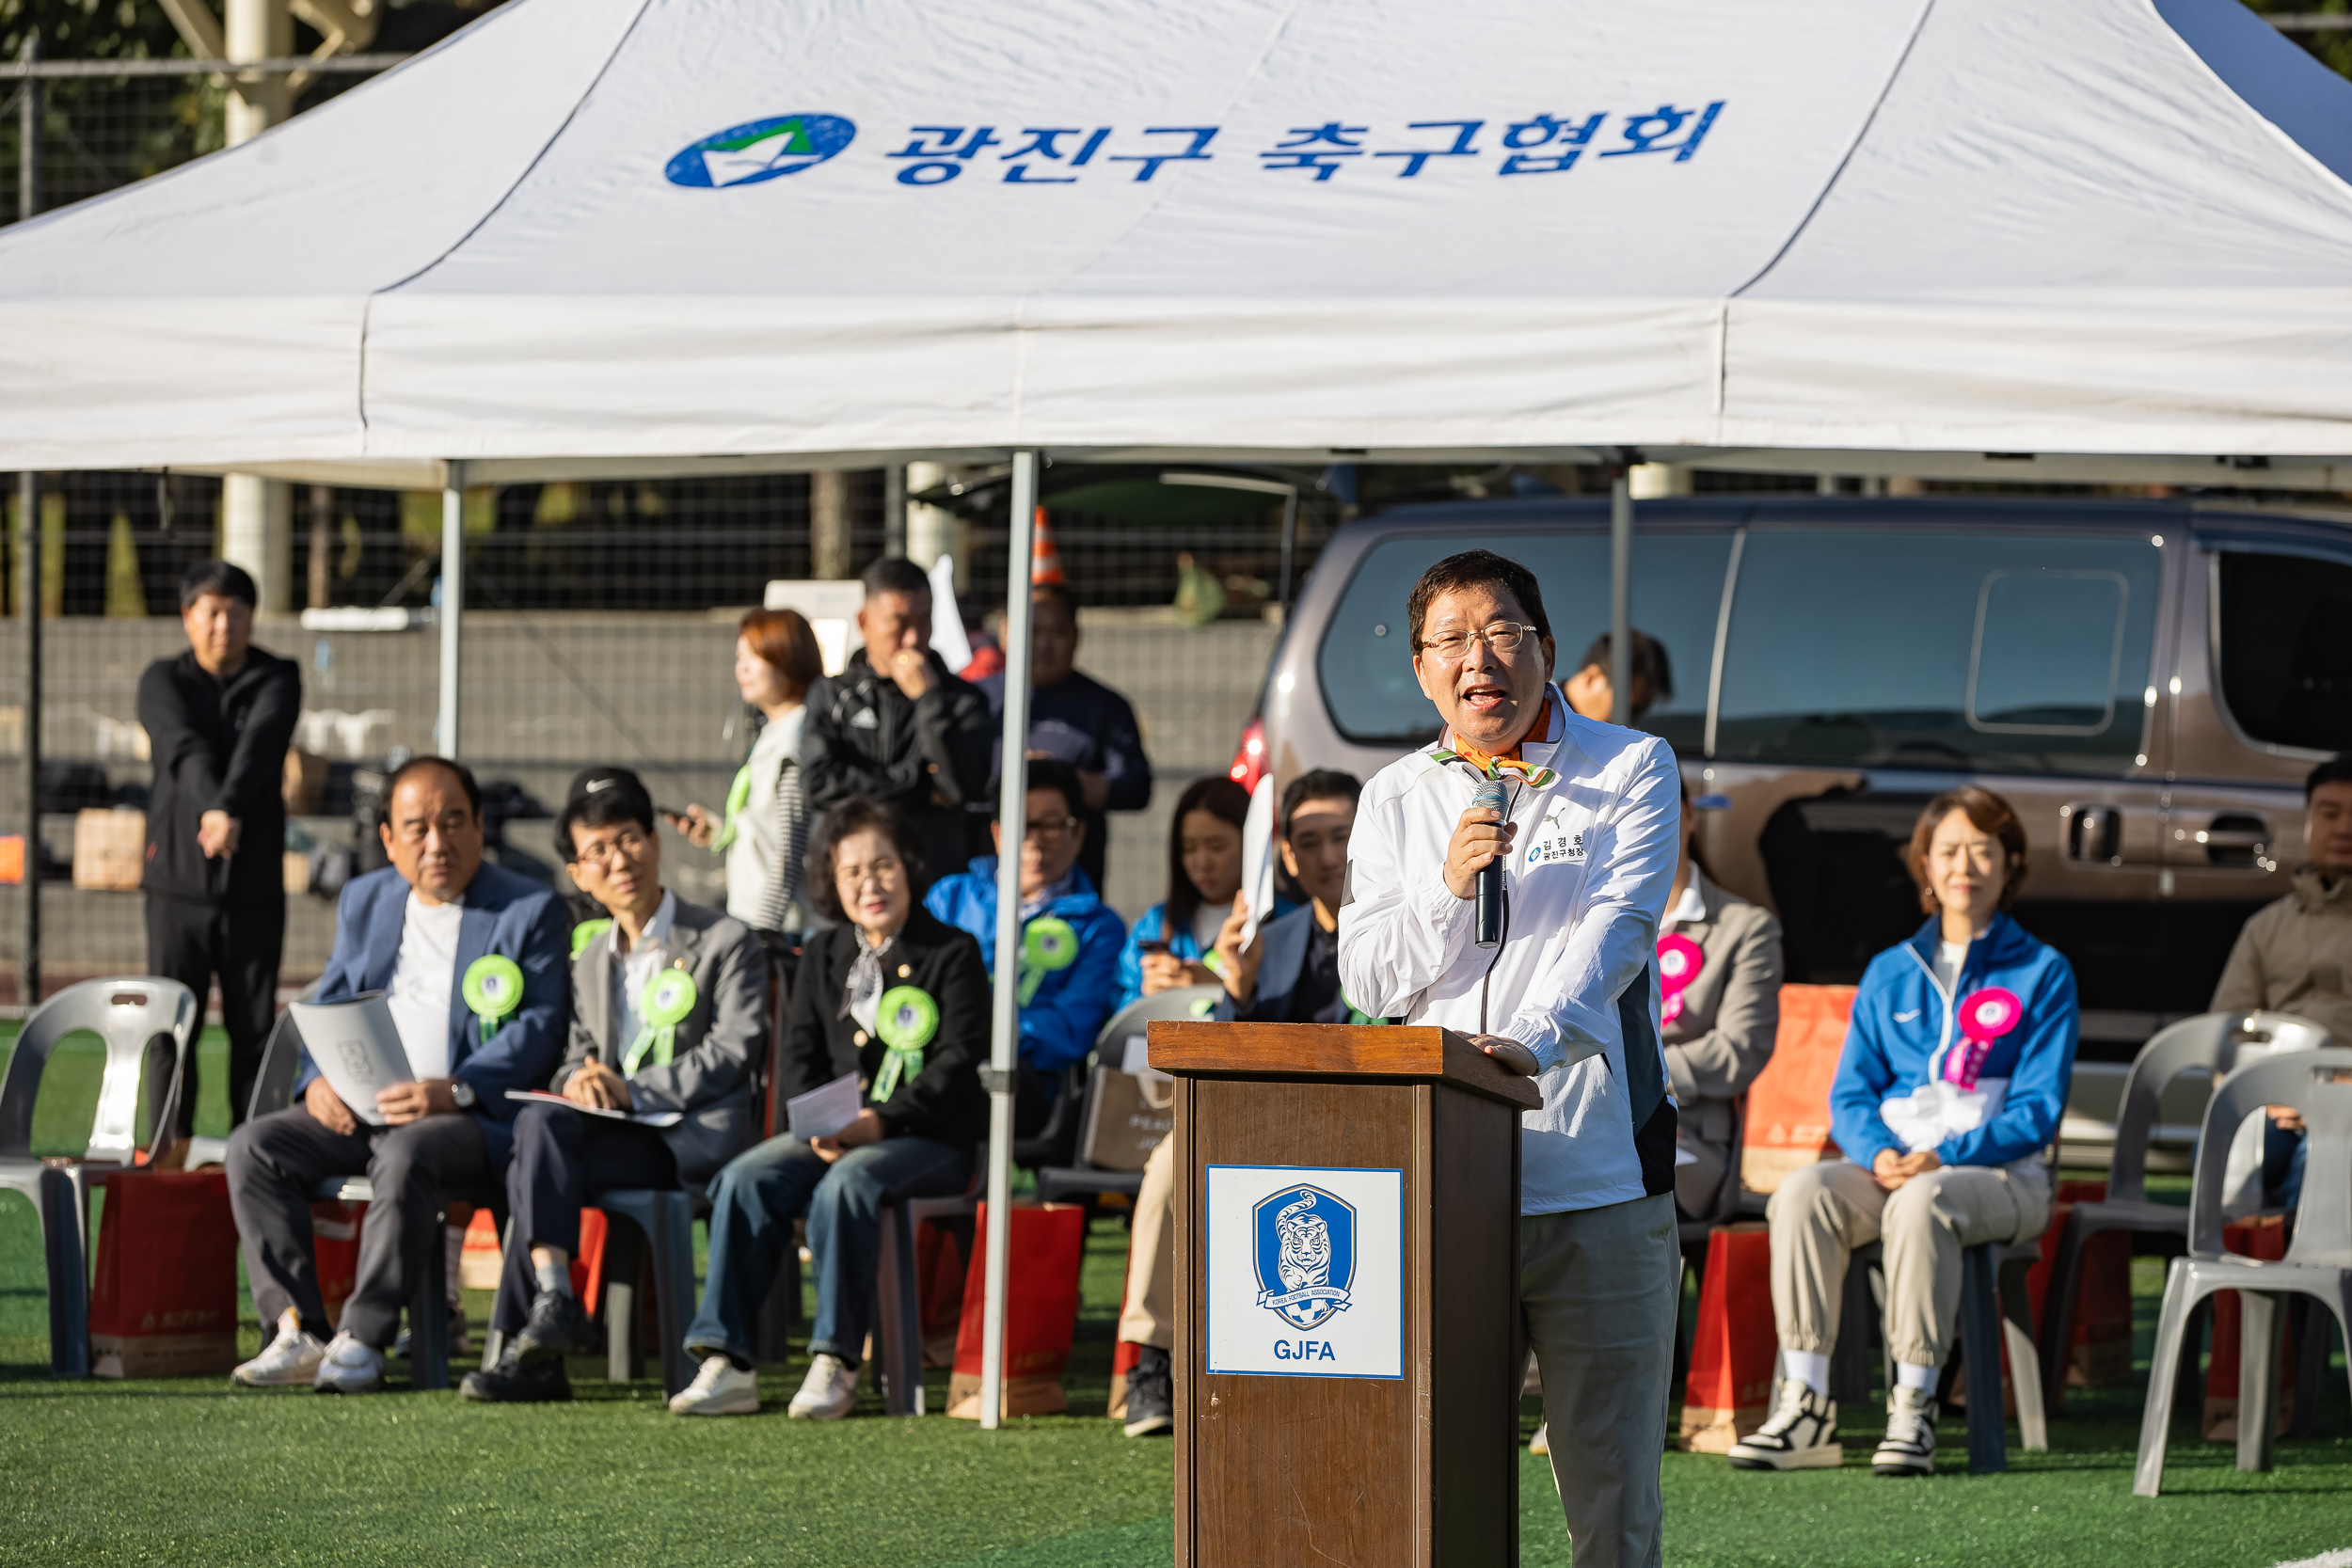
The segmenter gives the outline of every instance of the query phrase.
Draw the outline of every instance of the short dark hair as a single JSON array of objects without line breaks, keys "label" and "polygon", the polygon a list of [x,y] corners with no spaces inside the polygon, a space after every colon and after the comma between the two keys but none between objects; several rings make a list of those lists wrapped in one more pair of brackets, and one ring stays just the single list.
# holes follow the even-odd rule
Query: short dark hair
[{"label": "short dark hair", "polygon": [[[1630,681],[1647,683],[1654,702],[1668,701],[1675,695],[1670,659],[1664,645],[1655,638],[1638,628],[1629,628],[1630,658]],[[1602,632],[1586,649],[1577,670],[1598,666],[1605,673],[1612,669],[1613,633]]]},{"label": "short dark hair", "polygon": [[1027,791],[1053,790],[1062,795],[1072,815],[1082,817],[1086,811],[1083,784],[1074,767],[1058,759],[1041,758],[1028,762],[1025,787]]},{"label": "short dark hair", "polygon": [[903,557],[882,557],[870,563],[861,575],[865,597],[869,599],[884,594],[927,594],[931,592],[930,580],[920,567]]},{"label": "short dark hair", "polygon": [[1926,871],[1926,860],[1936,828],[1955,811],[1962,812],[1976,828],[2000,841],[2005,852],[2006,875],[1997,908],[2008,911],[2026,878],[2027,867],[2027,840],[2022,822],[2013,807],[2003,797],[1979,786],[1966,784],[1939,794],[1927,804],[1916,823],[1907,852],[1907,866],[1918,887],[1923,909],[1932,914],[1939,906]]},{"label": "short dark hair", "polygon": [[1352,806],[1359,801],[1363,786],[1355,775],[1336,769],[1315,768],[1304,772],[1293,779],[1283,791],[1279,802],[1279,831],[1287,837],[1292,817],[1300,806],[1311,800],[1344,800]]},{"label": "short dark hair", "polygon": [[879,832],[890,842],[905,867],[915,907],[919,909],[923,879],[927,868],[917,834],[909,817],[896,806],[869,795],[851,796],[823,815],[807,850],[803,877],[804,895],[818,915],[831,922],[846,924],[849,919],[840,900],[834,875],[834,857],[842,841],[866,829]]},{"label": "short dark hair", "polygon": [[482,794],[479,784],[469,768],[453,759],[430,752],[410,757],[392,771],[385,781],[382,799],[387,813],[399,786],[408,776],[424,768],[437,768],[446,770],[456,778],[474,815],[479,818],[482,809]]},{"label": "short dark hair", "polygon": [[554,846],[561,860],[567,864],[578,863],[578,851],[573,831],[577,826],[608,827],[633,821],[650,837],[657,832],[653,801],[642,781],[632,769],[611,768],[587,770],[574,780],[574,786],[555,823]]},{"label": "short dark hair", "polygon": [[258,607],[258,589],[251,576],[244,569],[224,560],[207,559],[190,566],[182,576],[179,587],[181,608],[184,610],[192,607],[199,598],[210,594],[241,600],[250,609]]},{"label": "short dark hair", "polygon": [[1473,586],[1500,588],[1516,600],[1542,638],[1550,638],[1551,632],[1536,578],[1530,569],[1516,561],[1486,549],[1472,549],[1446,558],[1428,568],[1416,583],[1407,597],[1408,640],[1415,652],[1421,648],[1422,625],[1430,602],[1441,594]]},{"label": "short dark hair", "polygon": [[2352,752],[2340,752],[2316,766],[2307,777],[2305,790],[2307,806],[2320,785],[2333,783],[2352,782]]},{"label": "short dark hair", "polygon": [[1070,617],[1074,627],[1077,619],[1078,606],[1074,594],[1064,581],[1044,581],[1031,584],[1031,597],[1049,597],[1059,603]]}]

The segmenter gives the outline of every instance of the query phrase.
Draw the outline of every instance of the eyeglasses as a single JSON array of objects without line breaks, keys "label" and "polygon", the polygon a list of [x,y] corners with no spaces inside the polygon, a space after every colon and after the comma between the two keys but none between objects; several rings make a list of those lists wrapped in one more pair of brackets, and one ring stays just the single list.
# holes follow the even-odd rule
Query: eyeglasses
[{"label": "eyeglasses", "polygon": [[631,861],[638,859],[647,847],[648,841],[644,835],[633,831],[621,832],[609,842],[593,841],[577,848],[576,861],[580,863],[602,865],[616,858]]},{"label": "eyeglasses", "polygon": [[1042,843],[1057,842],[1078,825],[1079,819],[1073,816],[1065,816],[1027,820],[1025,827],[1025,837]]},{"label": "eyeglasses", "polygon": [[1454,663],[1466,657],[1472,641],[1483,641],[1498,655],[1508,655],[1516,652],[1526,639],[1538,633],[1538,628],[1533,625],[1504,621],[1495,623],[1478,631],[1470,632],[1449,630],[1423,640],[1418,646],[1433,653],[1442,662]]}]

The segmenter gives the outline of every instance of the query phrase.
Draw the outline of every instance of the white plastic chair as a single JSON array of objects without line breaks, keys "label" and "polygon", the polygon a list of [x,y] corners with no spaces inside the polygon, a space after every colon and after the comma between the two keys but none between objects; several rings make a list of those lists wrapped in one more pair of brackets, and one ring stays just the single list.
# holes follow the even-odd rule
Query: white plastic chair
[{"label": "white plastic chair", "polygon": [[[188,1052],[201,1014],[194,993],[178,982],[153,976],[90,979],[61,990],[37,1008],[20,1030],[0,1085],[0,1186],[23,1193],[41,1214],[50,1299],[53,1374],[72,1377],[87,1375],[87,1170],[91,1165],[129,1167],[135,1163],[139,1083],[150,1053],[159,1040],[169,1041],[170,1066],[160,1095],[151,1094],[151,1155],[161,1156],[172,1146],[179,1099],[186,1086]],[[106,1049],[97,1108],[86,1147],[63,1165],[53,1165],[31,1153],[32,1120],[41,1078],[59,1040],[82,1030],[100,1035]]]}]

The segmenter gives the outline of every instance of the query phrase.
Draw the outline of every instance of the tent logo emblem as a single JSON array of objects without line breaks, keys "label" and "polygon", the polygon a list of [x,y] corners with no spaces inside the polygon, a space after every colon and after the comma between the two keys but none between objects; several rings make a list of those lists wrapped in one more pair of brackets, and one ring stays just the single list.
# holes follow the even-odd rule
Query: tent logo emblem
[{"label": "tent logo emblem", "polygon": [[1355,1268],[1357,1213],[1355,1208],[1323,1188],[1305,1185],[1281,1189],[1255,1205],[1255,1248],[1259,1291],[1255,1302],[1301,1330],[1312,1329],[1348,1307]]},{"label": "tent logo emblem", "polygon": [[750,184],[802,171],[830,159],[849,146],[856,132],[852,121],[832,115],[798,114],[759,119],[734,126],[692,143],[673,157],[663,170],[670,182],[681,186],[708,188]]}]

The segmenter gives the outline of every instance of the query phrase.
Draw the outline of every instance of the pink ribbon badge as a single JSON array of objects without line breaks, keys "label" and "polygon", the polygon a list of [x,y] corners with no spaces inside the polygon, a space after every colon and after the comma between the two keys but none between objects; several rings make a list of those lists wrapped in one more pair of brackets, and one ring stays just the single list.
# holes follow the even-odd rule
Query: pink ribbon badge
[{"label": "pink ribbon badge", "polygon": [[1994,1041],[2013,1030],[2022,1019],[2023,1002],[2006,988],[1989,987],[1975,991],[1961,1002],[1957,1020],[1966,1044],[1951,1052],[1945,1064],[1944,1079],[1963,1090],[1973,1090]]},{"label": "pink ribbon badge", "polygon": [[1668,1024],[1675,1022],[1682,1010],[1682,992],[1700,973],[1704,964],[1704,952],[1697,943],[1679,934],[1668,934],[1658,940],[1657,950],[1662,997],[1661,1022]]}]

